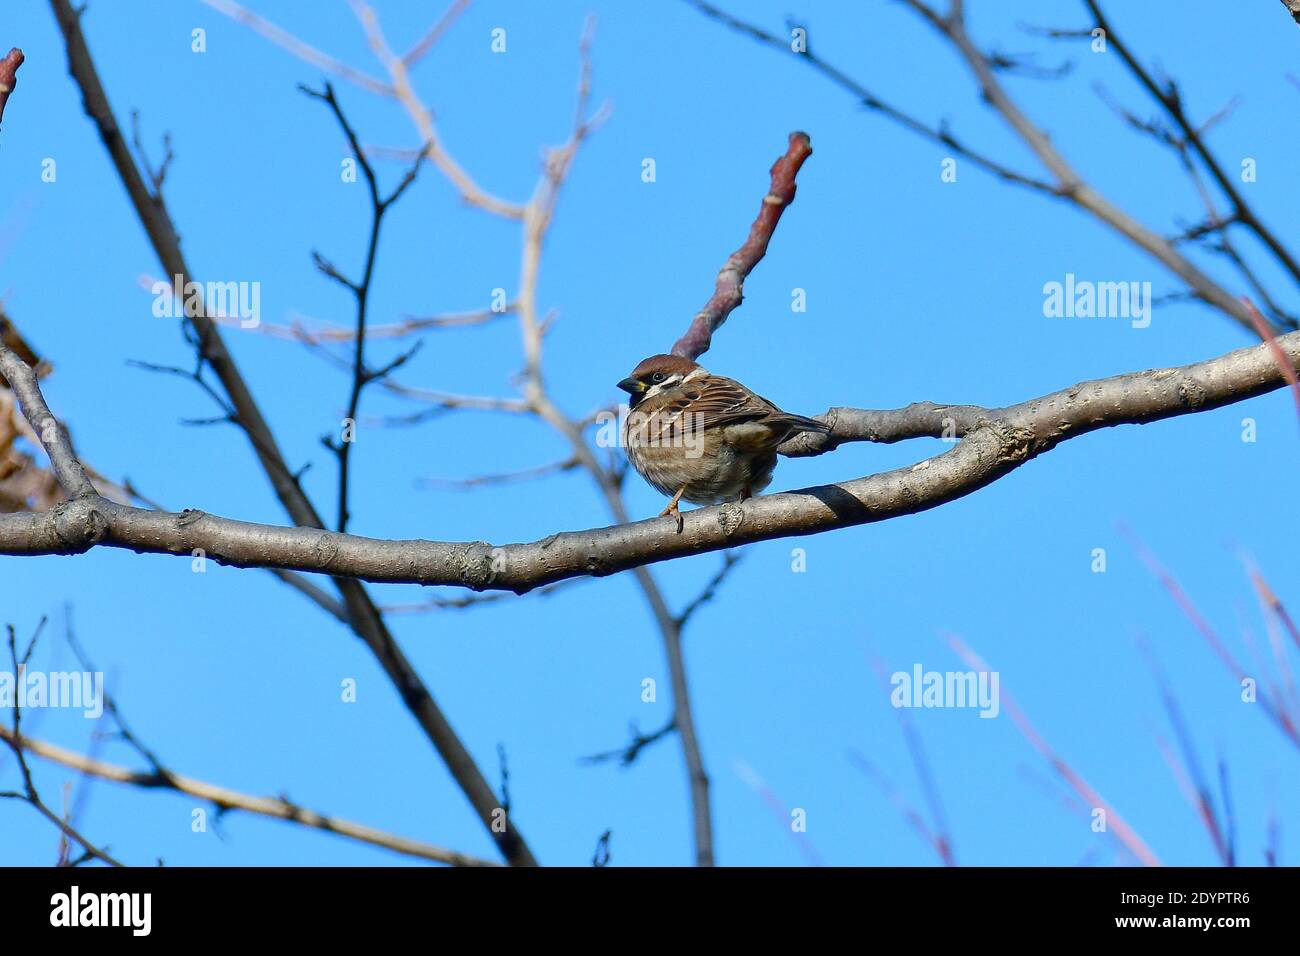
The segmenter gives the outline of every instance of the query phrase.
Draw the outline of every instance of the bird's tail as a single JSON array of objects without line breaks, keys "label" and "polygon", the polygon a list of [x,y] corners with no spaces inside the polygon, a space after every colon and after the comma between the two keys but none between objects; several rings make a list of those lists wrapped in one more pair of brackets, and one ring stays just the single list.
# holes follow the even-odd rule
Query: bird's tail
[{"label": "bird's tail", "polygon": [[831,428],[824,422],[804,416],[788,413],[784,413],[784,420],[790,427],[790,435],[805,432],[810,432],[820,434],[828,434]]}]

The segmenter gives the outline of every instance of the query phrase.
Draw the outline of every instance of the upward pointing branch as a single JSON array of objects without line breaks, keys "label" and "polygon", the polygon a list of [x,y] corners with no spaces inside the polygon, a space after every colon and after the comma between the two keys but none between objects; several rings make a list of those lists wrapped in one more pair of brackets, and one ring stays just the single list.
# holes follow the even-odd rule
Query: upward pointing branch
[{"label": "upward pointing branch", "polygon": [[10,95],[16,86],[16,72],[23,62],[25,58],[21,49],[14,47],[0,62],[0,120],[1,120]]},{"label": "upward pointing branch", "polygon": [[797,131],[790,134],[787,152],[775,162],[770,171],[771,185],[744,244],[730,256],[718,274],[714,293],[692,322],[687,331],[673,346],[672,353],[693,360],[709,350],[712,334],[743,301],[743,283],[755,266],[764,256],[772,236],[786,207],[795,200],[797,173],[812,152],[810,137],[805,133]]}]

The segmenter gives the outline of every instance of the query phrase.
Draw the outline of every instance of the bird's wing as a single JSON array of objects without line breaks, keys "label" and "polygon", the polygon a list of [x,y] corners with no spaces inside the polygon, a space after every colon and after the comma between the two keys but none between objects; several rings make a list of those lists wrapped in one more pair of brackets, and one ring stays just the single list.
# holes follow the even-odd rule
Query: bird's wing
[{"label": "bird's wing", "polygon": [[776,406],[754,394],[734,380],[719,376],[711,376],[679,386],[668,405],[673,411],[688,414],[691,420],[684,423],[687,428],[706,429],[760,419],[779,411]]},{"label": "bird's wing", "polygon": [[775,404],[751,391],[736,381],[722,376],[711,375],[703,379],[683,384],[667,405],[673,410],[691,416],[681,424],[688,429],[705,429],[751,423],[762,426],[771,434],[771,443],[776,444],[795,431],[825,431],[827,426],[814,420],[784,412]]}]

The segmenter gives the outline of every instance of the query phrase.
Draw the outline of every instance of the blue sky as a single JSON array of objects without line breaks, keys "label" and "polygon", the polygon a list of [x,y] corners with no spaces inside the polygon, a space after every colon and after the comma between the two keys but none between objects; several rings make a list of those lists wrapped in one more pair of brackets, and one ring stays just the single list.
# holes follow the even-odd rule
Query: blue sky
[{"label": "blue sky", "polygon": [[[667,349],[710,293],[717,268],[744,236],[790,130],[808,130],[815,150],[770,250],[705,362],[803,414],[838,405],[889,408],[920,400],[1007,405],[1092,377],[1204,359],[1250,343],[1241,329],[1201,305],[1165,304],[1145,330],[1116,319],[1045,319],[1042,286],[1066,276],[1178,287],[1164,270],[1093,220],[959,163],[957,183],[939,181],[944,151],[886,123],[811,71],[673,2],[639,14],[627,3],[475,3],[413,75],[449,150],[492,193],[524,202],[535,184],[542,148],[568,135],[584,15],[596,14],[593,97],[614,111],[578,157],[545,249],[538,305],[560,311],[544,357],[555,398],[576,415],[616,398],[614,383],[645,355]],[[1293,546],[1275,498],[1298,458],[1294,407],[1281,393],[1206,414],[1079,437],[963,501],[885,524],[754,546],[685,636],[699,730],[713,783],[719,863],[804,865],[801,849],[737,768],[753,767],[784,806],[807,810],[807,839],[825,863],[933,865],[934,855],[846,754],[858,749],[922,805],[899,725],[870,666],[877,652],[891,669],[965,669],[940,636],[956,632],[986,659],[1047,739],[1170,864],[1213,864],[1213,849],[1154,743],[1169,728],[1134,638],[1145,634],[1173,682],[1204,763],[1222,753],[1231,773],[1242,861],[1261,863],[1267,818],[1276,810],[1289,863],[1300,816],[1284,798],[1300,784],[1298,754],[1239,690],[1117,530],[1123,521],[1163,559],[1242,657],[1242,625],[1264,632],[1237,550],[1253,554],[1284,600],[1300,601],[1286,570]],[[104,549],[78,558],[0,559],[0,608],[23,635],[70,603],[77,631],[135,729],[176,771],[490,857],[490,841],[368,654],[350,633],[266,574]],[[192,384],[130,368],[127,361],[189,362],[175,321],[155,318],[139,277],[160,271],[69,78],[51,11],[31,0],[8,6],[0,42],[27,52],[0,141],[0,286],[9,314],[57,368],[45,391],[88,461],[167,505],[276,524],[285,520],[245,440],[232,429],[181,426],[214,410]],[[543,863],[585,865],[608,827],[614,866],[691,861],[686,781],[676,740],[658,744],[628,770],[580,765],[579,757],[623,744],[630,720],[649,730],[669,717],[669,684],[657,632],[628,574],[467,611],[393,617],[394,631],[491,780],[499,742],[508,750],[513,813]],[[326,110],[294,89],[322,74],[198,2],[91,4],[83,25],[120,120],[137,108],[148,146],[168,129],[176,154],[165,193],[198,279],[260,282],[263,320],[351,320],[349,299],[311,266],[313,248],[356,273],[369,217],[362,192],[338,181],[345,146]],[[563,440],[540,424],[463,411],[411,429],[364,429],[355,448],[354,531],[371,536],[508,542],[609,523],[602,500],[580,472],[465,492],[418,487],[417,481],[523,468],[564,458]],[[1158,4],[1110,2],[1107,12],[1135,47],[1178,79],[1195,116],[1241,101],[1210,138],[1230,169],[1251,156],[1260,173],[1246,195],[1281,234],[1300,215],[1287,122],[1300,100],[1286,76],[1299,38],[1273,3],[1243,5],[1230,17],[1169,16]],[[1077,62],[1064,81],[1008,78],[1009,89],[1095,187],[1163,234],[1200,207],[1172,157],[1122,125],[1091,89],[1098,82],[1142,116],[1155,112],[1112,56],[1029,38],[1016,25],[1085,26],[1081,3],[973,3],[973,33],[986,45]],[[1009,720],[957,710],[913,711],[963,864],[1114,863],[1114,844],[1052,795],[1060,786]],[[1027,171],[1038,168],[977,95],[952,50],[899,4],[876,2],[793,7],[817,51],[884,97]],[[428,168],[386,222],[373,305],[375,319],[485,307],[493,288],[516,286],[518,230],[461,204],[447,181]],[[192,799],[97,783],[81,824],[128,862],[203,865],[404,863],[392,854],[276,822],[232,814],[217,833],[191,833]],[[349,386],[342,373],[297,346],[255,333],[227,337],[286,453],[324,513],[334,513],[335,467],[317,439],[336,426]],[[521,362],[517,327],[510,321],[432,334],[403,381],[448,391],[506,394]],[[346,4],[254,2],[253,8],[341,60],[380,73]],[[772,490],[853,478],[917,461],[945,447],[929,440],[782,462]],[[344,106],[366,143],[414,147],[418,140],[398,106],[338,81]],[[0,805],[0,863],[51,863],[57,835],[27,807]],[[690,602],[722,560],[711,554],[654,568],[675,607]],[[428,5],[379,3],[386,34],[402,50],[429,25]],[[76,715],[43,711],[30,732],[85,751],[93,725]],[[655,515],[663,500],[633,476],[627,500],[635,516]],[[789,4],[752,2],[744,16],[780,32]],[[372,392],[363,413],[410,413],[415,407]],[[74,775],[34,760],[48,797]],[[49,638],[36,665],[56,669],[68,659]],[[419,600],[416,588],[375,588],[383,602]],[[640,702],[645,677],[659,681],[658,703]],[[358,681],[358,702],[339,702],[343,679]],[[1286,281],[1258,254],[1261,273],[1285,292]],[[130,763],[131,751],[113,742],[100,755]],[[791,312],[791,289],[806,289],[807,312]],[[495,27],[507,30],[507,53],[490,52]],[[207,52],[191,52],[192,29],[207,30]],[[1106,573],[1091,572],[1093,548],[1107,550]],[[1258,441],[1240,440],[1246,416],[1257,420]],[[43,159],[57,160],[57,181],[41,182]],[[806,549],[806,572],[791,571],[794,547]],[[641,181],[644,158],[656,160],[656,182]],[[1201,260],[1236,293],[1236,278]]]}]

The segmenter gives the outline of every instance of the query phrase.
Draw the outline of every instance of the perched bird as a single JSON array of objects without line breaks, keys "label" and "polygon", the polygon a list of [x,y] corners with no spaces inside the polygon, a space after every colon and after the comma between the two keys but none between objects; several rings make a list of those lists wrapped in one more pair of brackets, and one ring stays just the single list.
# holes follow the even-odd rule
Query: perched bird
[{"label": "perched bird", "polygon": [[629,460],[638,473],[672,501],[659,516],[673,515],[680,531],[683,522],[678,507],[680,499],[703,505],[746,499],[768,487],[777,461],[775,449],[790,436],[803,432],[827,433],[828,427],[822,422],[785,412],[735,380],[713,374],[691,360],[662,353],[645,359],[617,386],[630,394],[630,412],[622,435]]}]

